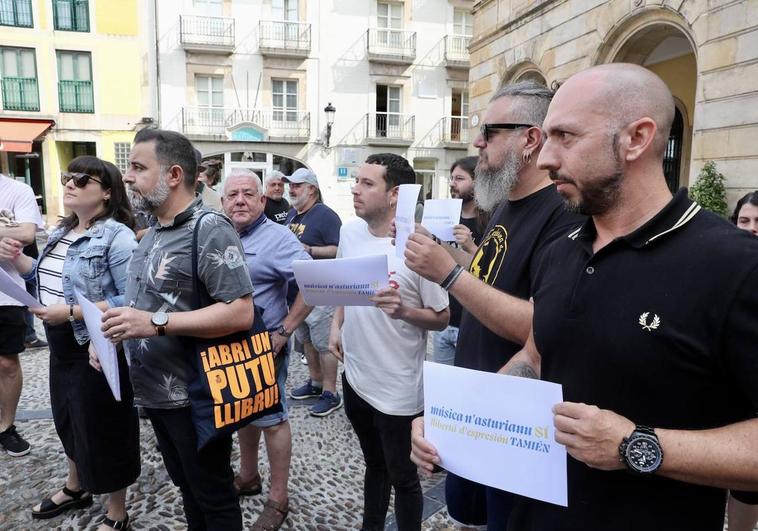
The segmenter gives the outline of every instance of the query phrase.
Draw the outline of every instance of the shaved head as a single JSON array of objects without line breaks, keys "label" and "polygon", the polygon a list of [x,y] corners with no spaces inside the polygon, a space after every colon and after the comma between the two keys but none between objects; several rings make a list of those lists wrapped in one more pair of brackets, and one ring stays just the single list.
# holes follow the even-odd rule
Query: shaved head
[{"label": "shaved head", "polygon": [[645,117],[652,119],[657,127],[656,136],[652,146],[657,157],[663,157],[675,114],[674,100],[670,90],[663,80],[651,71],[639,65],[626,63],[611,63],[590,68],[571,77],[561,86],[556,95],[556,100],[562,92],[581,92],[587,100],[591,101],[596,111],[607,117],[609,130],[614,133],[626,125]]}]

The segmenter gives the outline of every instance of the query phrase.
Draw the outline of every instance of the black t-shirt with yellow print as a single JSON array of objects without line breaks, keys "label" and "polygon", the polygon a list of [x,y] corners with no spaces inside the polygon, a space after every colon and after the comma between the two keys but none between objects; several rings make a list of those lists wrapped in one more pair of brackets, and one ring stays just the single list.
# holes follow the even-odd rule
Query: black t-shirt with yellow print
[{"label": "black t-shirt with yellow print", "polygon": [[[584,217],[566,212],[562,199],[552,184],[522,199],[513,201],[506,200],[497,207],[491,219],[469,269],[474,276],[494,287],[516,297],[527,300],[532,296],[532,278],[541,254],[547,246],[559,236],[567,234],[571,228],[580,225]],[[488,329],[464,308],[461,319],[454,365],[471,369],[496,372],[523,346],[506,340]]]},{"label": "black t-shirt with yellow print", "polygon": [[321,247],[339,244],[341,221],[338,215],[330,208],[322,203],[317,203],[305,212],[298,214],[295,208],[291,208],[284,224],[288,226],[298,239],[305,245]]}]

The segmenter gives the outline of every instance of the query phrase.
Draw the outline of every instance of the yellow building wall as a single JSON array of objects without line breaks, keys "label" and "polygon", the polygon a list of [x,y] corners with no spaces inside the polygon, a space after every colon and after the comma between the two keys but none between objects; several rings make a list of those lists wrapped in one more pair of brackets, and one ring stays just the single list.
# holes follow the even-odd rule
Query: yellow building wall
[{"label": "yellow building wall", "polygon": [[34,15],[36,16],[36,20],[34,20],[35,28],[43,30],[48,29],[48,11],[50,3],[48,0],[37,0],[37,9]]},{"label": "yellow building wall", "polygon": [[143,66],[139,52],[134,48],[134,42],[108,41],[99,43],[97,47],[93,52],[93,74],[100,99],[95,111],[99,114],[130,115],[142,115],[142,93],[141,74]]},{"label": "yellow building wall", "polygon": [[697,81],[697,66],[694,54],[683,56],[646,67],[655,73],[665,81],[674,96],[684,104],[687,114],[686,119],[691,127],[694,114],[696,93],[695,89]]},{"label": "yellow building wall", "polygon": [[136,131],[103,131],[97,144],[97,148],[98,156],[102,159],[116,164],[115,153],[115,143],[127,143],[131,145],[136,134]]},{"label": "yellow building wall", "polygon": [[137,0],[111,0],[107,1],[99,1],[95,2],[95,28],[98,33],[116,35],[137,36],[139,29],[139,16]]}]

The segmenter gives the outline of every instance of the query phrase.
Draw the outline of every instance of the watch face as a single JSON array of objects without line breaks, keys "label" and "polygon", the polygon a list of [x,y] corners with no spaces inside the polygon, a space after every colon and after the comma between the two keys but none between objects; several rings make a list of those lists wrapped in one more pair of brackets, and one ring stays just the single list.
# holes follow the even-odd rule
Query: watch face
[{"label": "watch face", "polygon": [[163,312],[157,312],[152,315],[151,320],[152,324],[156,326],[165,326],[168,321],[168,317],[167,313]]},{"label": "watch face", "polygon": [[655,438],[651,436],[637,433],[633,435],[626,448],[625,455],[628,464],[635,470],[642,473],[654,472],[660,466],[662,459],[662,452],[660,446]]}]

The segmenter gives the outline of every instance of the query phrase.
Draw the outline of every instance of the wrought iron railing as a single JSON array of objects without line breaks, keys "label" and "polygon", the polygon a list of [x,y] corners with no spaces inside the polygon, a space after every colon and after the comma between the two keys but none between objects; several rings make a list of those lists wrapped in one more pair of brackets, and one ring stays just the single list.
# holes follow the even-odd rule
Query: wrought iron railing
[{"label": "wrought iron railing", "polygon": [[234,47],[235,43],[235,24],[233,18],[218,17],[196,16],[180,15],[180,41],[182,45],[198,45],[225,48],[226,47]]},{"label": "wrought iron railing", "polygon": [[36,78],[27,78],[5,77],[0,81],[2,88],[2,102],[4,110],[31,111],[40,111],[38,87],[38,82]]},{"label": "wrought iron railing", "polygon": [[262,129],[266,130],[269,137],[300,139],[307,138],[310,134],[310,112],[282,109],[253,109],[210,107],[183,107],[181,119],[183,133],[189,135],[227,137],[227,129],[243,123],[250,123]]},{"label": "wrought iron railing", "polygon": [[58,84],[59,102],[60,112],[89,113],[94,113],[94,102],[92,81],[85,81],[61,80]]},{"label": "wrought iron railing", "polygon": [[471,40],[471,36],[453,35],[447,35],[445,38],[445,61],[451,63],[468,63],[470,60],[470,56],[468,48]]},{"label": "wrought iron railing", "polygon": [[468,117],[460,116],[448,116],[442,118],[439,122],[439,131],[440,139],[446,143],[455,143],[468,144],[469,142]]},{"label": "wrought iron railing", "polygon": [[259,47],[266,49],[274,49],[283,51],[296,53],[300,52],[305,53],[309,52],[311,47],[311,25],[306,23],[287,21],[259,21]]},{"label": "wrought iron railing", "polygon": [[384,139],[410,141],[411,143],[415,138],[415,116],[410,114],[406,114],[387,112],[366,113],[366,138],[373,139]]},{"label": "wrought iron railing", "polygon": [[367,47],[368,53],[377,56],[393,57],[413,60],[416,55],[416,32],[404,30],[377,28],[370,28],[367,33]]}]

